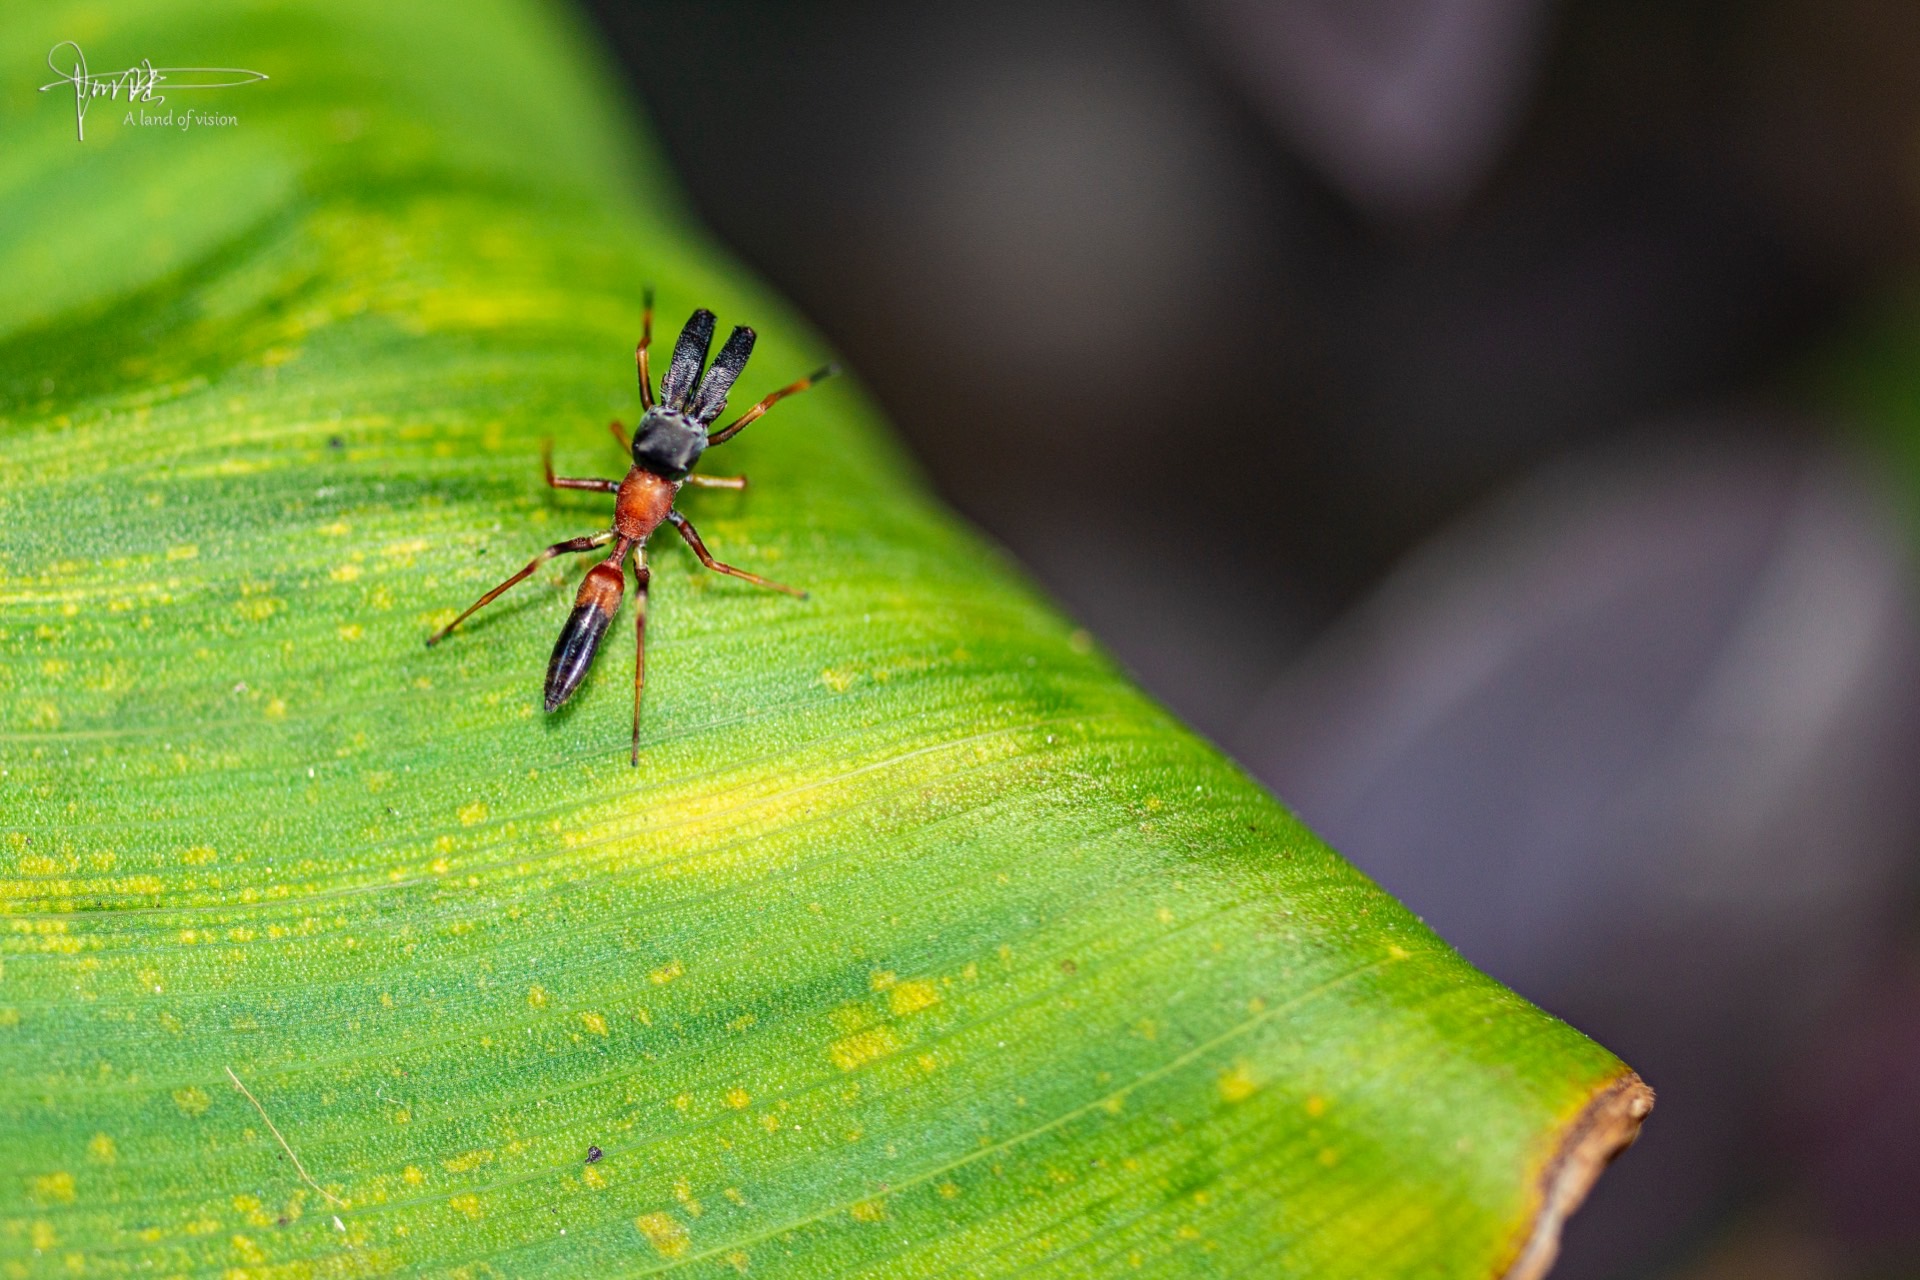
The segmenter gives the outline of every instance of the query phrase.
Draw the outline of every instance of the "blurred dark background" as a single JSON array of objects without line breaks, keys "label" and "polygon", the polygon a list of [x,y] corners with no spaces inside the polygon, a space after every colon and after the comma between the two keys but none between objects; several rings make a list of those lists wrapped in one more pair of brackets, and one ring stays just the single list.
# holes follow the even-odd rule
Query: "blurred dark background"
[{"label": "blurred dark background", "polygon": [[1920,1275],[1920,648],[1910,530],[1884,463],[1815,373],[1920,258],[1920,6],[1906,0],[998,0],[905,6],[873,0],[588,0],[708,224],[820,325],[890,412],[945,497],[1003,543],[1166,703],[1223,746],[1477,963],[1622,1053],[1662,1092],[1646,1136],[1572,1223],[1558,1276],[1783,1279]]}]

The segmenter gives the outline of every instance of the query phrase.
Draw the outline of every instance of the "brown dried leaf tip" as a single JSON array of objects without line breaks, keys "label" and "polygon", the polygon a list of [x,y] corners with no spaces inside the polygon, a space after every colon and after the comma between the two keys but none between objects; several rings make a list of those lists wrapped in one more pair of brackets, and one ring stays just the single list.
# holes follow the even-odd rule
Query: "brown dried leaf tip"
[{"label": "brown dried leaf tip", "polygon": [[1654,1092],[1636,1073],[1628,1072],[1601,1091],[1569,1126],[1556,1153],[1543,1169],[1539,1181],[1539,1204],[1530,1231],[1512,1264],[1501,1273],[1501,1280],[1539,1280],[1547,1274],[1557,1257],[1562,1229],[1568,1217],[1579,1207],[1605,1167],[1634,1143],[1655,1102]]}]

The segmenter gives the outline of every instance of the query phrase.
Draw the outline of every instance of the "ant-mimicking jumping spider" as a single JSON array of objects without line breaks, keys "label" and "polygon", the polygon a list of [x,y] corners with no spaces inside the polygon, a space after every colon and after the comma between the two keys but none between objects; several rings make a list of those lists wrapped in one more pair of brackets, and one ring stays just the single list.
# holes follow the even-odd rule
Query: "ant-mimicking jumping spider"
[{"label": "ant-mimicking jumping spider", "polygon": [[634,352],[643,412],[630,445],[618,420],[608,426],[633,463],[623,480],[554,476],[550,441],[543,443],[543,465],[548,486],[617,494],[611,529],[553,544],[426,640],[432,647],[468,617],[529,576],[550,558],[615,544],[607,558],[589,570],[551,656],[544,686],[545,709],[551,713],[563,705],[583,681],[624,594],[623,560],[632,553],[636,578],[636,646],[631,763],[638,766],[640,713],[644,676],[644,640],[650,571],[645,562],[646,540],[663,523],[671,523],[706,568],[804,599],[806,593],[715,560],[688,519],[673,507],[682,485],[744,490],[746,476],[714,477],[691,474],[705,449],[728,441],[782,400],[838,372],[831,364],[766,396],[732,423],[711,433],[710,426],[726,408],[726,397],[749,358],[757,335],[750,327],[736,326],[709,367],[707,359],[716,326],[713,312],[696,309],[679,335],[656,402],[650,384],[648,353],[652,334],[652,289],[645,292],[641,337]]}]

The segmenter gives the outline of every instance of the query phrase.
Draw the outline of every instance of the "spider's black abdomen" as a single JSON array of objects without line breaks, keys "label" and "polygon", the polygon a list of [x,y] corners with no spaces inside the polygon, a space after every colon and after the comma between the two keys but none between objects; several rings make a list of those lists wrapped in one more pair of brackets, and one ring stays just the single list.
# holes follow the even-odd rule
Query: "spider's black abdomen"
[{"label": "spider's black abdomen", "polygon": [[570,698],[585,677],[611,621],[611,615],[596,604],[581,604],[571,612],[551,655],[544,688],[545,709],[550,712],[556,710]]},{"label": "spider's black abdomen", "polygon": [[661,406],[646,411],[636,431],[632,446],[632,457],[635,464],[670,480],[683,480],[691,471],[707,445],[707,433],[703,426],[682,413]]}]

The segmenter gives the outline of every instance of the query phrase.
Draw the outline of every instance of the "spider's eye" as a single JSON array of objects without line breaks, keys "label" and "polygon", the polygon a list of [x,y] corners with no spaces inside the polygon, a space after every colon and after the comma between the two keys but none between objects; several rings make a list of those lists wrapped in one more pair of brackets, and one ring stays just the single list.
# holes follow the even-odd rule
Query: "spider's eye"
[{"label": "spider's eye", "polygon": [[632,444],[632,458],[637,465],[672,480],[683,480],[696,464],[707,444],[706,431],[683,414],[657,408],[645,414]]}]

